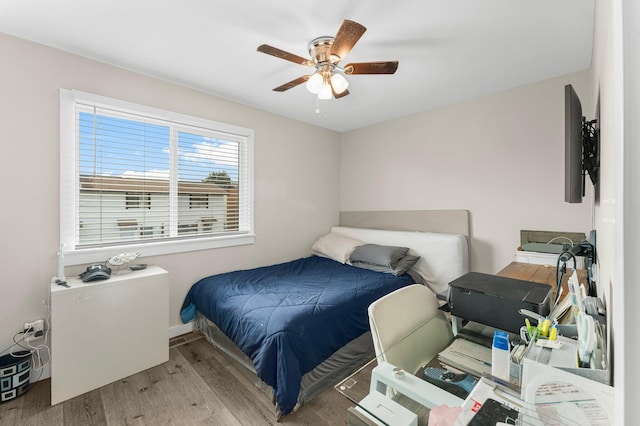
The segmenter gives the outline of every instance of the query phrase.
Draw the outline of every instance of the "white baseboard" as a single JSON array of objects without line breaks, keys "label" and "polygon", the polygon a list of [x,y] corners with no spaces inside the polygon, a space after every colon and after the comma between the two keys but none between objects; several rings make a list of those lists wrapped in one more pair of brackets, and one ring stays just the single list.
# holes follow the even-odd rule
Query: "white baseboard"
[{"label": "white baseboard", "polygon": [[193,322],[188,323],[170,327],[169,330],[169,337],[170,339],[177,336],[188,333],[193,331]]}]

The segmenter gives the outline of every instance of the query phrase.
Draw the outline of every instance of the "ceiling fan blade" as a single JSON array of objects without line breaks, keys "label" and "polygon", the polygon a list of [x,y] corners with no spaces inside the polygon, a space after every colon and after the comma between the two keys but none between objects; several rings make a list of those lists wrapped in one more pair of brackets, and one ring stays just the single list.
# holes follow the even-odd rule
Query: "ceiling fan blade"
[{"label": "ceiling fan blade", "polygon": [[293,80],[284,84],[273,89],[273,91],[279,92],[283,92],[301,84],[307,81],[311,76],[312,75],[307,75],[300,77]]},{"label": "ceiling fan blade", "polygon": [[341,93],[337,93],[334,87],[334,83],[330,81],[329,84],[331,88],[332,94],[335,99],[338,99],[348,95],[349,93],[348,89],[344,89]]},{"label": "ceiling fan blade", "polygon": [[286,60],[302,65],[313,66],[313,62],[308,59],[299,56],[282,50],[269,45],[263,44],[258,47],[257,51],[282,59]]},{"label": "ceiling fan blade", "polygon": [[364,33],[366,31],[366,27],[354,21],[348,20],[344,20],[343,23],[337,33],[331,47],[330,55],[336,55],[342,60],[351,50]]},{"label": "ceiling fan blade", "polygon": [[349,93],[348,89],[339,94],[332,90],[333,91],[333,95],[335,99],[338,99],[343,97],[349,95],[350,91]]},{"label": "ceiling fan blade", "polygon": [[399,62],[397,61],[386,61],[382,62],[369,62],[353,63],[347,64],[344,68],[345,74],[394,74],[398,68]]}]

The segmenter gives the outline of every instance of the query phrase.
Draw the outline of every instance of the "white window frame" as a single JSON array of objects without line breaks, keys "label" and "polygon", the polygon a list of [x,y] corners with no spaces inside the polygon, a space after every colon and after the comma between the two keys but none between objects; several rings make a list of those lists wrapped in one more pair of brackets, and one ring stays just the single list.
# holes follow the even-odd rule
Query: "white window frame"
[{"label": "white window frame", "polygon": [[[124,252],[140,252],[142,256],[164,255],[199,250],[253,244],[255,240],[254,223],[254,130],[150,107],[75,90],[60,89],[60,242],[64,245],[65,265],[75,265],[84,263],[101,262],[116,254]],[[247,205],[248,214],[240,219],[249,223],[241,223],[241,229],[248,229],[247,233],[230,235],[214,235],[209,237],[185,238],[145,243],[140,241],[102,247],[80,248],[76,246],[76,197],[79,191],[77,177],[76,102],[92,103],[98,106],[111,107],[143,114],[193,126],[197,126],[243,137],[246,142],[242,144],[247,166],[247,185],[240,188],[239,199]]]}]

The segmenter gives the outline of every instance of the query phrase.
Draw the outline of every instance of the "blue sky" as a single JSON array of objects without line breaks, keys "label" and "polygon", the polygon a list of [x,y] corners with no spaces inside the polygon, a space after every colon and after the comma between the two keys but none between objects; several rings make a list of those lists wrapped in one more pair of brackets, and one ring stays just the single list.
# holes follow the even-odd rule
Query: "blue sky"
[{"label": "blue sky", "polygon": [[[168,179],[170,162],[169,151],[170,128],[166,126],[129,120],[84,112],[80,112],[80,150],[79,157],[81,174],[114,176],[115,177],[143,177]],[[238,174],[237,166],[238,144],[234,142],[211,138],[198,134],[181,131],[178,134],[178,167],[180,180],[201,181],[213,171],[225,171],[236,181]]]}]

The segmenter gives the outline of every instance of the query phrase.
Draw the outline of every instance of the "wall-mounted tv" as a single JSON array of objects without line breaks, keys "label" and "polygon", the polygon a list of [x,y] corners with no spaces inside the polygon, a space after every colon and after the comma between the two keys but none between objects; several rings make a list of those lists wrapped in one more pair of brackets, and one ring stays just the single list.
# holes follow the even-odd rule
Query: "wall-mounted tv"
[{"label": "wall-mounted tv", "polygon": [[580,100],[571,84],[565,86],[565,201],[571,203],[581,203],[585,193],[585,180],[587,173],[593,184],[597,185],[599,168],[599,154],[598,131],[595,127],[597,120],[587,121],[582,114],[582,108]]}]

